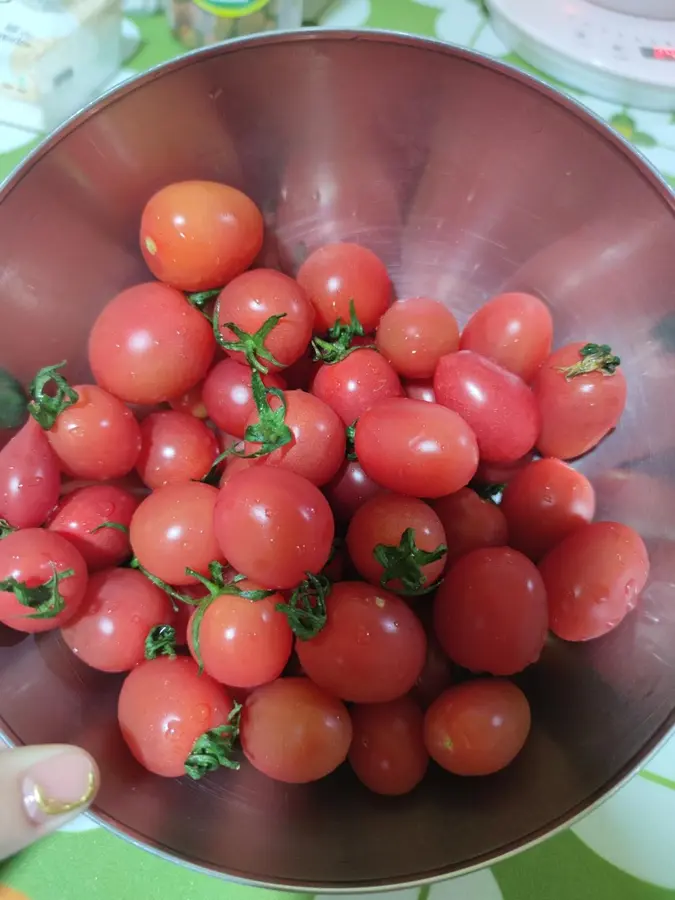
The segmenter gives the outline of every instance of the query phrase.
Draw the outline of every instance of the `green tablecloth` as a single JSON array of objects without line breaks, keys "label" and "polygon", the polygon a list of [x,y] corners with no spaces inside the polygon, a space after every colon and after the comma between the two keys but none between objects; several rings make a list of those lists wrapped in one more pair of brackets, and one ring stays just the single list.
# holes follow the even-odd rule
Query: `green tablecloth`
[{"label": "green tablecloth", "polygon": [[[488,869],[423,890],[421,900],[548,900],[675,900],[675,738],[626,787],[573,828],[528,851]],[[0,900],[217,900],[263,900],[263,892],[191,873],[129,845],[82,816],[72,827],[0,867]],[[523,66],[497,39],[478,0],[341,0],[329,17],[328,25],[383,27],[437,37],[473,47]],[[661,114],[630,109],[569,91],[633,141],[675,186],[675,114]],[[134,19],[142,34],[142,47],[127,64],[131,71],[139,71],[181,53],[161,16]],[[0,128],[0,178],[5,176],[38,141],[28,135]],[[391,900],[418,900],[418,890],[402,891]]]}]

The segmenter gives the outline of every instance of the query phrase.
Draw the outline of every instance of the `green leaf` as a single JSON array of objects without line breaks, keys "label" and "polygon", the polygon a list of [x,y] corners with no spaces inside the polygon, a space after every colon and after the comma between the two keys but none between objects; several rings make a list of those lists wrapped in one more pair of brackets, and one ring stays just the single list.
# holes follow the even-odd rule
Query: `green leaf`
[{"label": "green leaf", "polygon": [[[28,405],[28,411],[43,429],[48,430],[52,428],[59,414],[74,405],[79,400],[79,396],[58,371],[66,365],[65,359],[61,363],[43,368],[36,375],[29,388],[31,399]],[[54,393],[45,393],[46,388],[53,389]]]},{"label": "green leaf", "polygon": [[53,618],[65,610],[65,600],[60,592],[59,587],[60,582],[76,574],[72,568],[58,573],[55,564],[51,562],[52,574],[44,583],[30,588],[23,582],[19,581],[12,576],[0,582],[0,591],[10,592],[20,604],[29,608],[34,611],[26,618],[43,620]]},{"label": "green leaf", "polygon": [[196,781],[208,773],[222,767],[238,770],[241,764],[230,759],[239,733],[242,706],[236,702],[228,717],[227,724],[211,729],[203,734],[195,741],[192,750],[185,763],[185,773]]},{"label": "green leaf", "polygon": [[173,626],[166,624],[162,624],[152,628],[148,634],[145,641],[144,650],[145,659],[150,660],[154,659],[161,655],[165,655],[171,658],[176,658],[176,632]]},{"label": "green leaf", "polygon": [[329,579],[323,575],[314,575],[308,572],[307,577],[293,592],[288,603],[278,603],[275,608],[287,617],[291,629],[298,639],[304,641],[312,639],[323,629],[327,620],[326,600],[332,588]]},{"label": "green leaf", "polygon": [[[222,328],[218,326],[219,312],[217,303],[213,318],[213,330],[216,341],[224,349],[230,353],[242,353],[252,369],[263,374],[267,374],[269,370],[268,363],[281,369],[282,365],[266,347],[265,342],[270,333],[286,315],[285,313],[269,317],[255,333],[251,334],[244,331],[233,322],[223,323]],[[236,340],[226,340],[223,333],[226,329],[230,331],[235,335]]]},{"label": "green leaf", "polygon": [[[441,581],[428,585],[426,575],[421,571],[424,567],[443,558],[447,553],[447,545],[441,544],[432,551],[425,551],[417,547],[414,528],[406,528],[397,546],[378,544],[374,547],[373,555],[383,569],[380,584],[384,588],[409,597],[425,595],[436,589]],[[401,588],[392,587],[392,582],[400,582]]]}]

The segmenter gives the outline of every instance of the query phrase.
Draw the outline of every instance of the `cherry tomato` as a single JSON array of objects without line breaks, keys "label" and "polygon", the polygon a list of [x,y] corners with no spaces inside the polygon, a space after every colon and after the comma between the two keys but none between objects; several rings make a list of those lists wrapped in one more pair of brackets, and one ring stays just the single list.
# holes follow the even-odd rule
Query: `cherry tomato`
[{"label": "cherry tomato", "polygon": [[609,374],[600,369],[574,375],[575,368],[585,363],[580,351],[592,345],[577,341],[554,352],[545,362],[533,384],[533,389],[541,414],[541,428],[536,444],[541,455],[569,459],[580,456],[595,447],[618,423],[626,405],[627,387],[624,375],[620,369],[612,368],[613,373]]},{"label": "cherry tomato", "polygon": [[347,523],[364,502],[382,491],[381,487],[364,472],[358,460],[345,460],[336,475],[324,488],[324,493],[328,500],[336,519]]},{"label": "cherry tomato", "polygon": [[49,530],[62,536],[75,546],[82,555],[90,572],[120,564],[130,556],[129,528],[132,516],[140,501],[139,497],[124,489],[112,484],[102,484],[82,487],[65,495],[48,519],[46,526]]},{"label": "cherry tomato", "polygon": [[203,397],[204,382],[202,380],[179,397],[168,400],[171,408],[179,412],[188,413],[198,419],[207,419],[209,416]]},{"label": "cherry tomato", "polygon": [[227,481],[239,472],[248,469],[257,467],[259,460],[243,458],[241,457],[233,456],[226,460],[222,474],[219,481],[219,487],[223,487]]},{"label": "cherry tomato", "polygon": [[204,378],[212,361],[215,343],[210,324],[202,314],[188,303],[182,293],[165,285],[152,282],[134,286],[123,291],[106,305],[94,323],[89,338],[89,363],[96,380],[103,388],[126,402],[151,405],[178,398]]},{"label": "cherry tomato", "polygon": [[634,530],[623,524],[612,522],[596,522],[579,527],[546,555],[540,563],[540,571],[547,591],[551,630],[560,638],[570,641],[584,641],[599,637],[614,629],[635,606],[648,578],[649,572],[649,558],[643,541]]},{"label": "cherry tomato", "polygon": [[436,402],[432,380],[422,380],[414,381],[406,381],[402,384],[404,395],[411,399],[432,403]]},{"label": "cherry tomato", "polygon": [[210,730],[226,724],[233,706],[231,698],[225,689],[206,674],[199,674],[197,665],[191,658],[183,657],[171,658],[164,656],[140,664],[129,673],[123,683],[118,702],[118,719],[123,738],[135,759],[149,771],[165,777],[178,777],[186,773],[185,765],[197,739]]},{"label": "cherry tomato", "polygon": [[[203,662],[204,670],[215,680],[233,687],[252,688],[272,681],[281,675],[291,655],[294,638],[286,617],[276,610],[276,604],[285,602],[281,594],[275,594],[255,602],[236,595],[223,593],[209,603],[198,627],[198,654],[194,642],[195,618],[199,615],[198,611],[193,612],[188,630],[188,644],[194,658]],[[259,590],[260,586],[247,580],[236,583],[241,590]]]},{"label": "cherry tomato", "polygon": [[[85,562],[78,550],[60,535],[38,528],[28,528],[8,534],[0,542],[0,622],[18,631],[33,633],[51,630],[60,627],[75,615],[85,596],[88,575]],[[42,590],[29,596],[22,602],[22,595],[26,589],[36,589],[43,586]]]},{"label": "cherry tomato", "polygon": [[169,410],[150,413],[141,424],[141,451],[136,464],[136,470],[145,484],[152,489],[166,485],[201,479],[209,472],[219,451],[216,437],[208,426],[190,414]]},{"label": "cherry tomato", "polygon": [[531,715],[528,701],[520,689],[510,682],[499,679],[478,679],[448,688],[427,710],[424,722],[424,742],[431,757],[443,768],[456,775],[473,776],[493,774],[509,765],[522,749],[528,737],[531,725]]},{"label": "cherry tomato", "polygon": [[68,474],[77,478],[96,480],[104,480],[122,477],[134,467],[141,448],[141,439],[139,425],[132,412],[113,395],[95,385],[78,385],[73,388],[78,396],[77,402],[60,413],[47,435],[52,448],[59,459],[62,469]]},{"label": "cherry tomato", "polygon": [[509,542],[507,520],[498,505],[483,499],[471,488],[465,487],[454,493],[433,501],[431,505],[438,516],[445,532],[448,549],[447,560],[448,565],[477,548],[506,546]]},{"label": "cherry tomato", "polygon": [[424,665],[426,649],[426,637],[421,623],[404,600],[389,592],[362,582],[340,582],[334,585],[326,601],[327,621],[322,630],[310,640],[297,642],[296,651],[301,664],[308,677],[329,692],[345,700],[362,703],[385,702],[402,696],[412,688]]},{"label": "cherry tomato", "polygon": [[434,628],[441,645],[452,661],[474,672],[487,672],[494,675],[510,675],[520,671],[539,659],[547,635],[548,615],[544,583],[535,565],[521,553],[504,547],[476,549],[459,560],[451,567],[436,594],[434,605]]},{"label": "cherry tomato", "polygon": [[301,266],[297,276],[298,281],[305,289],[316,311],[315,330],[320,333],[327,331],[340,320],[345,323],[350,322],[352,302],[357,317],[366,333],[373,331],[392,300],[392,287],[386,267],[372,251],[353,243],[336,243],[326,245],[314,251]]},{"label": "cherry tomato", "polygon": [[[253,398],[251,385],[252,373],[250,367],[233,358],[228,358],[217,363],[209,373],[204,383],[203,392],[203,400],[209,417],[217,427],[237,438],[243,438],[247,422],[256,409]],[[271,373],[260,377],[266,387],[281,389],[285,388],[285,381],[279,376]]]},{"label": "cherry tomato", "polygon": [[424,715],[411,697],[402,697],[387,703],[379,703],[355,706],[350,711],[353,730],[353,736],[348,758],[353,769],[360,781],[373,792],[385,795],[402,795],[411,792],[423,778],[428,766],[429,758],[423,739]]},{"label": "cherry tomato", "polygon": [[243,193],[230,186],[210,181],[184,181],[165,186],[155,193],[146,204],[141,218],[140,245],[146,264],[156,278],[183,291],[197,292],[221,287],[250,266],[261,248],[263,240],[263,218],[255,204]]},{"label": "cherry tomato", "polygon": [[283,370],[283,377],[289,389],[299,389],[311,391],[311,386],[316,373],[320,367],[321,363],[315,360],[313,351],[309,348],[297,361],[287,368]]},{"label": "cherry tomato", "polygon": [[469,320],[462,333],[460,345],[462,350],[469,350],[489,359],[523,379],[528,384],[551,352],[553,323],[550,311],[544,302],[531,294],[514,292],[498,295],[478,309]]},{"label": "cherry tomato", "polygon": [[434,390],[438,403],[459,414],[475,432],[481,457],[485,461],[502,463],[515,461],[533,448],[540,429],[540,415],[534,395],[522,379],[487,359],[469,351],[464,350],[443,357],[438,364],[434,378]]},{"label": "cherry tomato", "polygon": [[319,573],[329,559],[334,533],[334,521],[327,500],[311,482],[288,470],[264,466],[256,466],[240,471],[226,482],[221,489],[215,509],[214,528],[222,552],[236,571],[243,573],[267,589],[281,590],[293,588],[305,579],[307,572]]},{"label": "cherry tomato", "polygon": [[124,568],[111,568],[95,573],[89,580],[83,602],[77,614],[62,629],[62,637],[75,655],[92,668],[107,672],[129,671],[145,659],[145,642],[151,629],[162,624],[172,625],[175,616],[165,593],[155,586],[140,571]]},{"label": "cherry tomato", "polygon": [[297,784],[312,782],[327,776],[346,759],[352,736],[351,721],[345,705],[305,678],[292,677],[280,679],[256,689],[246,700],[242,711],[240,736],[242,748],[249,762],[257,769],[269,777],[282,782]]},{"label": "cherry tomato", "polygon": [[187,567],[203,575],[207,573],[210,562],[223,560],[214,532],[213,519],[218,492],[217,488],[198,482],[187,482],[159,488],[142,501],[133,516],[130,527],[130,539],[132,550],[142,566],[154,575],[171,585],[182,585],[195,583],[198,579],[185,573]]},{"label": "cherry tomato", "polygon": [[[446,565],[446,535],[439,518],[429,505],[418,499],[401,495],[381,492],[367,501],[356,511],[347,531],[346,544],[352,562],[362,578],[376,585],[381,585],[397,593],[414,596],[418,593],[425,593],[440,577]],[[443,547],[441,557],[426,564],[417,560],[415,555],[403,551],[394,558],[394,550],[403,544],[403,536],[407,529],[412,529],[415,547],[422,552],[432,553]],[[375,554],[378,544],[390,549],[391,565],[386,570]]]},{"label": "cherry tomato", "polygon": [[[344,425],[336,413],[320,399],[302,390],[284,392],[286,408],[283,420],[294,436],[290,442],[259,459],[262,464],[282,467],[302,476],[318,486],[324,485],[336,475],[345,458],[346,442]],[[248,455],[257,452],[262,448],[260,443],[246,442],[245,450]],[[272,410],[280,410],[281,404],[279,397],[270,397],[269,404]],[[251,415],[247,425],[257,424],[259,417],[257,412]]]},{"label": "cherry tomato", "polygon": [[501,463],[480,462],[475,478],[476,482],[482,485],[506,485],[518,471],[530,463],[534,457],[534,452],[531,451],[513,462]]},{"label": "cherry tomato", "polygon": [[364,348],[354,352],[339,362],[329,365],[324,364],[318,370],[312,383],[311,391],[335,411],[346,425],[350,425],[366,411],[376,404],[388,398],[401,396],[403,391],[399,378],[389,363],[375,350]]},{"label": "cherry tomato", "polygon": [[400,376],[413,379],[431,378],[440,359],[443,355],[459,350],[459,329],[455,318],[448,308],[438,301],[421,297],[396,302],[385,311],[377,327],[376,340],[378,348]]},{"label": "cherry tomato", "polygon": [[578,527],[591,521],[595,513],[595,493],[591,484],[585,476],[560,460],[548,458],[534,461],[516,473],[503,493],[501,509],[508,523],[509,541],[511,546],[537,561]]},{"label": "cherry tomato", "polygon": [[[280,369],[297,361],[305,352],[311,339],[314,320],[314,310],[304,290],[296,281],[280,272],[269,269],[257,269],[245,273],[233,280],[219,295],[217,306],[217,325],[225,341],[237,341],[237,336],[225,325],[232,323],[248,334],[253,335],[273,316],[283,316],[264,338],[261,345],[276,362],[264,355],[258,358],[269,371]],[[244,361],[244,354],[233,350],[225,350],[238,361]]]},{"label": "cherry tomato", "polygon": [[452,665],[437,639],[432,629],[427,629],[427,651],[424,666],[411,692],[411,696],[422,709],[427,709],[436,698],[448,688],[453,680],[453,670]]},{"label": "cherry tomato", "polygon": [[44,431],[33,418],[29,418],[18,433],[0,451],[0,517],[16,528],[29,528],[41,526],[58,501],[60,485],[60,470],[59,463]]},{"label": "cherry tomato", "polygon": [[379,484],[393,491],[418,497],[439,497],[458,490],[469,482],[475,473],[478,463],[478,447],[473,431],[459,415],[441,406],[403,398],[394,398],[382,401],[362,415],[357,424],[355,434],[355,451],[364,471]]}]

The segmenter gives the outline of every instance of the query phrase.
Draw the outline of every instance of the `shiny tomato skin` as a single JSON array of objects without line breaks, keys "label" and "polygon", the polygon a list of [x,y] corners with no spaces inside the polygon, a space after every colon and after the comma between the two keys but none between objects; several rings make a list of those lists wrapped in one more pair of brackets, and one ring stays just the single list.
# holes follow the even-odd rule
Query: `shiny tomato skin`
[{"label": "shiny tomato skin", "polygon": [[297,279],[306,291],[316,311],[315,330],[319,333],[327,332],[339,319],[346,323],[350,321],[350,305],[353,301],[355,313],[366,333],[374,331],[382,315],[391,303],[392,295],[392,286],[386,267],[372,251],[353,243],[335,243],[326,245],[312,252],[299,269]]},{"label": "shiny tomato skin", "polygon": [[195,292],[222,287],[252,264],[263,244],[263,218],[257,207],[245,194],[230,186],[210,181],[184,181],[167,185],[155,193],[146,203],[141,217],[140,246],[148,268],[157,279],[182,291]]},{"label": "shiny tomato skin", "polygon": [[460,559],[450,568],[436,594],[433,611],[434,629],[442,647],[453,662],[474,672],[486,672],[493,675],[513,675],[537,661],[543,649],[548,627],[548,612],[545,586],[536,566],[523,554],[505,547],[476,549]]},{"label": "shiny tomato skin", "polygon": [[66,607],[58,614],[50,618],[29,618],[34,613],[30,608],[21,604],[10,591],[0,591],[0,622],[16,630],[28,633],[48,631],[62,626],[76,614],[84,599],[88,577],[86,565],[79,551],[62,536],[39,528],[26,528],[9,534],[0,541],[0,582],[12,577],[30,588],[46,583],[54,574],[72,570],[73,574],[59,581],[58,588]]},{"label": "shiny tomato skin", "polygon": [[547,591],[550,619],[550,627],[554,634],[566,641],[583,641],[600,637],[616,628],[635,606],[649,576],[649,557],[643,541],[635,531],[627,526],[616,522],[596,522],[579,527],[546,555],[538,565]]},{"label": "shiny tomato skin", "polygon": [[186,574],[186,568],[190,568],[203,575],[207,575],[209,562],[224,560],[215,536],[213,520],[218,491],[215,487],[197,482],[187,482],[158,488],[142,501],[132,517],[130,528],[130,541],[133,552],[142,566],[150,572],[171,585],[193,584],[198,580],[193,576]]},{"label": "shiny tomato skin", "polygon": [[59,462],[44,431],[31,416],[19,431],[0,451],[0,517],[16,528],[29,528],[41,526],[58,501],[61,476]]},{"label": "shiny tomato skin", "polygon": [[[237,438],[243,439],[247,422],[256,409],[252,392],[252,375],[251,368],[243,363],[243,356],[240,361],[234,358],[227,358],[218,362],[211,370],[205,380],[202,395],[208,416],[218,428]],[[280,376],[271,373],[261,376],[266,387],[281,389],[285,388],[285,382]]]},{"label": "shiny tomato skin", "polygon": [[364,472],[358,460],[345,460],[336,475],[323,489],[336,519],[341,522],[348,522],[360,507],[370,498],[381,492],[382,488]]},{"label": "shiny tomato skin", "polygon": [[77,614],[62,629],[63,640],[77,657],[92,668],[106,672],[118,672],[129,671],[144,660],[146,638],[153,627],[164,624],[173,625],[175,616],[166,594],[152,583],[139,571],[126,568],[111,568],[94,573],[89,579],[85,596]]},{"label": "shiny tomato skin", "polygon": [[99,314],[90,332],[88,350],[90,367],[98,384],[125,402],[152,405],[178,398],[205,377],[212,361],[215,345],[212,329],[206,318],[188,303],[181,292],[158,282],[151,282],[134,286],[123,291],[110,301]]},{"label": "shiny tomato skin", "polygon": [[346,759],[352,736],[351,720],[344,704],[307,679],[299,677],[280,678],[258,688],[247,697],[242,710],[240,738],[243,751],[251,765],[272,779],[292,784],[302,784],[318,780],[330,774]]},{"label": "shiny tomato skin", "polygon": [[441,357],[459,349],[459,330],[455,317],[447,307],[439,301],[421,297],[396,301],[385,312],[380,320],[376,335],[377,347],[399,375],[409,379],[420,379],[431,378]]},{"label": "shiny tomato skin", "polygon": [[389,398],[402,396],[403,391],[399,378],[388,362],[375,350],[364,348],[352,353],[340,362],[329,365],[322,365],[318,370],[312,383],[311,392],[334,410],[346,425],[350,425],[371,407]]},{"label": "shiny tomato skin", "polygon": [[[281,594],[275,594],[255,602],[235,595],[222,593],[209,604],[199,626],[199,653],[206,672],[217,681],[232,687],[251,688],[273,681],[281,675],[291,655],[294,638],[286,617],[276,610],[276,605],[285,601]],[[188,627],[188,645],[194,658],[198,659],[193,638],[193,624],[198,612],[194,611]],[[259,590],[261,586],[245,579],[236,585],[242,590]]]},{"label": "shiny tomato skin", "polygon": [[[413,528],[416,546],[421,550],[432,552],[446,543],[445,531],[438,516],[428,504],[416,498],[392,493],[381,492],[362,505],[356,512],[349,525],[346,537],[346,545],[353,565],[364,580],[379,586],[385,571],[374,555],[375,547],[380,544],[387,546],[398,546],[404,532],[408,528]],[[425,579],[425,586],[433,585],[440,577],[446,565],[445,555],[438,560],[422,567],[421,572]],[[405,593],[404,585],[397,579],[385,585],[388,590]]]},{"label": "shiny tomato skin", "polygon": [[555,351],[545,362],[533,383],[533,391],[541,413],[541,428],[536,444],[541,455],[555,457],[565,460],[576,458],[589,451],[617,426],[626,405],[627,389],[625,377],[619,368],[611,377],[597,371],[566,379],[564,372],[560,371],[576,364],[580,359],[579,351],[587,342],[582,341],[567,345]]},{"label": "shiny tomato skin", "polygon": [[[304,290],[296,281],[280,272],[270,269],[255,269],[241,275],[228,284],[219,295],[217,305],[217,325],[225,341],[236,341],[236,336],[226,325],[231,322],[250,335],[256,333],[272,315],[283,315],[264,340],[265,347],[279,364],[266,360],[261,360],[268,371],[275,371],[296,362],[306,351],[311,339],[314,322],[314,310]],[[225,351],[237,361],[244,361],[243,355],[235,351]]]},{"label": "shiny tomato skin", "polygon": [[227,724],[233,704],[228,691],[204,673],[199,674],[197,664],[189,657],[170,658],[164,656],[143,662],[132,670],[123,682],[118,703],[118,719],[123,738],[135,759],[149,771],[160,776],[173,778],[185,775],[185,763],[197,739],[208,730]]},{"label": "shiny tomato skin", "polygon": [[353,729],[353,736],[348,758],[352,768],[361,782],[373,792],[384,795],[395,796],[410,793],[420,782],[428,769],[429,756],[423,741],[423,713],[414,701],[408,696],[386,703],[357,705],[350,709]]},{"label": "shiny tomato skin", "polygon": [[221,488],[214,513],[214,529],[221,551],[235,570],[258,582],[266,589],[283,590],[294,588],[305,579],[307,572],[319,573],[329,559],[334,533],[334,520],[327,501],[315,485],[289,470],[265,466],[256,466],[244,469],[231,477]]},{"label": "shiny tomato skin", "polygon": [[141,422],[141,450],[136,463],[136,469],[140,477],[149,488],[153,489],[167,485],[190,481],[199,481],[209,472],[219,451],[217,440],[212,430],[203,422],[189,414],[172,410],[161,410],[150,414]]},{"label": "shiny tomato skin", "polygon": [[475,474],[478,463],[478,447],[474,433],[459,415],[441,406],[403,398],[395,398],[380,402],[362,415],[357,423],[355,435],[355,450],[364,472],[383,487],[396,492],[419,497],[435,498],[451,493],[465,486]]},{"label": "shiny tomato skin", "polygon": [[[284,421],[293,434],[292,441],[260,459],[261,464],[281,467],[292,471],[319,486],[323,486],[336,475],[345,458],[346,440],[344,425],[336,413],[325,403],[316,396],[301,390],[283,392],[286,405]],[[262,445],[246,441],[245,452],[251,454],[258,451]],[[269,397],[270,406],[274,411],[282,406],[279,397]],[[253,413],[247,424],[252,425],[259,421],[258,413]]]},{"label": "shiny tomato skin", "polygon": [[522,749],[528,737],[531,725],[530,707],[526,697],[516,685],[501,679],[477,679],[451,687],[440,696],[426,712],[424,724],[424,741],[429,754],[441,767],[454,774],[464,776],[481,776],[493,774],[509,765]]},{"label": "shiny tomato skin", "polygon": [[446,534],[446,541],[448,548],[447,561],[448,565],[477,548],[506,546],[509,542],[508,527],[505,516],[499,506],[482,498],[470,488],[466,487],[456,492],[432,501],[431,506],[438,516]]},{"label": "shiny tomato skin", "polygon": [[323,629],[310,640],[297,642],[296,652],[303,669],[310,679],[334,695],[344,700],[361,703],[384,702],[401,697],[413,687],[424,665],[426,650],[426,637],[421,623],[404,600],[387,591],[362,582],[340,582],[334,585],[326,601],[327,621]]},{"label": "shiny tomato skin", "polygon": [[584,475],[558,459],[548,458],[534,461],[521,469],[514,475],[504,491],[500,507],[508,523],[509,544],[535,561],[540,559],[577,528],[592,521],[595,513],[595,493],[591,484]]},{"label": "shiny tomato skin", "polygon": [[443,650],[432,629],[427,629],[427,651],[424,666],[412,690],[410,695],[421,708],[425,710],[451,685],[454,679],[452,664]]},{"label": "shiny tomato skin", "polygon": [[475,433],[482,460],[501,463],[515,461],[533,448],[540,430],[540,413],[533,393],[522,379],[487,359],[469,351],[463,350],[446,356],[439,361],[434,378],[434,390],[438,403],[462,416]]},{"label": "shiny tomato skin", "polygon": [[77,548],[82,555],[90,572],[118,565],[130,557],[131,553],[128,531],[133,514],[141,499],[128,491],[111,483],[81,487],[63,497],[46,522],[46,528],[64,537]]},{"label": "shiny tomato skin", "polygon": [[534,295],[520,292],[509,292],[494,297],[474,313],[463,330],[460,345],[461,350],[469,350],[489,359],[523,379],[529,384],[552,350],[553,322],[551,314],[545,303]]},{"label": "shiny tomato skin", "polygon": [[402,383],[404,395],[411,399],[432,403],[436,402],[433,386],[433,379],[426,380],[409,380]]}]

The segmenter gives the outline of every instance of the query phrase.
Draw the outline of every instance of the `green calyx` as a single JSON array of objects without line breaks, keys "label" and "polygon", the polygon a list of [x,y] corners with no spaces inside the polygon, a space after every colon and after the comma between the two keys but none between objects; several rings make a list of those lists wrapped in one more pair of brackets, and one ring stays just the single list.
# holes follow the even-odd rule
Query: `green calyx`
[{"label": "green calyx", "polygon": [[299,640],[305,641],[314,638],[323,628],[327,622],[326,600],[331,590],[331,584],[328,578],[321,574],[317,575],[307,572],[307,579],[300,583],[290,597],[288,603],[276,603],[276,610],[285,615],[293,632]]},{"label": "green calyx", "polygon": [[346,436],[346,460],[355,461],[358,459],[355,449],[355,433],[358,420],[357,418],[351,425],[347,426],[345,430]]},{"label": "green calyx", "polygon": [[52,576],[40,585],[30,587],[12,576],[0,582],[0,591],[12,593],[17,601],[33,611],[27,618],[34,619],[51,619],[63,612],[66,606],[65,601],[59,589],[60,582],[76,574],[72,568],[58,573],[55,566],[52,562]]},{"label": "green calyx", "polygon": [[317,337],[312,340],[312,347],[314,351],[314,359],[328,365],[333,365],[343,360],[352,353],[361,349],[377,349],[375,345],[352,344],[355,338],[365,336],[364,330],[356,315],[354,301],[350,299],[350,322],[344,323],[340,318],[333,327],[329,330],[325,339]]},{"label": "green calyx", "polygon": [[[48,430],[52,428],[59,414],[77,403],[79,395],[58,371],[66,365],[65,359],[61,363],[43,368],[36,375],[29,387],[30,402],[28,404],[28,411],[43,429]],[[53,393],[46,393],[46,388],[53,389]]]},{"label": "green calyx", "polygon": [[614,355],[610,346],[605,344],[588,343],[579,350],[580,361],[569,367],[561,367],[557,370],[564,374],[566,380],[570,380],[581,375],[587,374],[597,371],[606,376],[614,375],[621,363],[620,357]]},{"label": "green calyx", "polygon": [[[218,324],[218,309],[216,308],[213,318],[213,328],[215,339],[220,346],[230,353],[234,352],[243,354],[246,361],[253,370],[266,375],[269,370],[269,364],[281,369],[282,365],[265,346],[265,340],[286,314],[282,314],[270,316],[256,332],[252,334],[244,331],[233,322],[224,323],[221,329]],[[236,340],[226,340],[223,335],[223,330],[230,330],[235,336]]]},{"label": "green calyx", "polygon": [[173,626],[166,624],[162,624],[156,626],[151,629],[146,638],[144,655],[146,660],[151,660],[155,659],[159,656],[164,655],[173,659],[176,658],[176,632]]},{"label": "green calyx", "polygon": [[188,293],[184,294],[188,303],[204,315],[207,319],[211,320],[211,316],[207,313],[207,307],[210,301],[217,297],[223,288],[217,288],[208,290]]},{"label": "green calyx", "polygon": [[503,494],[507,486],[506,483],[476,483],[472,482],[469,487],[482,499],[496,505],[500,504]]},{"label": "green calyx", "polygon": [[199,780],[203,776],[222,767],[236,770],[240,768],[240,764],[231,758],[239,734],[242,706],[236,702],[228,717],[227,724],[211,729],[198,737],[193,746],[192,750],[185,763],[186,774],[195,780]]},{"label": "green calyx", "polygon": [[[441,543],[434,551],[424,551],[416,546],[414,528],[406,528],[397,546],[379,544],[374,547],[373,555],[383,569],[380,581],[381,586],[404,596],[413,597],[425,595],[436,589],[440,585],[440,580],[429,585],[422,568],[443,558],[447,552],[447,546]],[[390,587],[392,582],[400,582],[401,588]]]},{"label": "green calyx", "polygon": [[5,519],[0,519],[0,539],[7,537],[10,534],[18,530],[13,526]]}]

